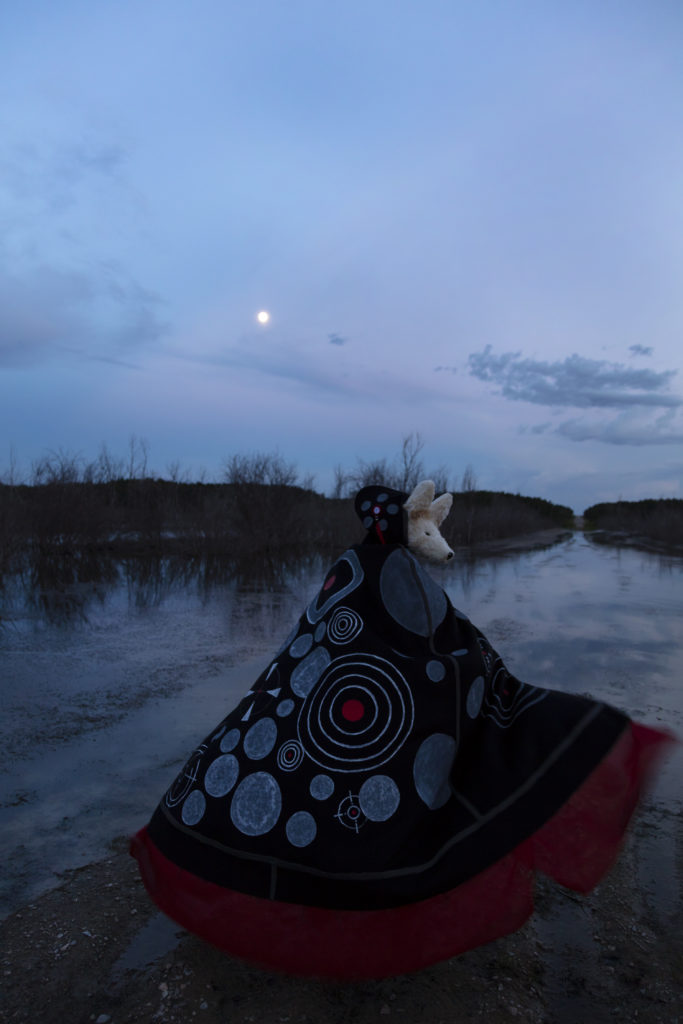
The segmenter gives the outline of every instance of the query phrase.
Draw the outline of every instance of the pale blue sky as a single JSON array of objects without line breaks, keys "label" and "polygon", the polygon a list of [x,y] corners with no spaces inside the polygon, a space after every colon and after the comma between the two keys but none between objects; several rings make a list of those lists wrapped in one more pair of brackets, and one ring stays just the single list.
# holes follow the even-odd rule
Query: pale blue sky
[{"label": "pale blue sky", "polygon": [[[59,448],[94,458],[102,443],[123,454],[131,434],[148,439],[150,468],[163,476],[172,462],[216,477],[227,454],[276,448],[325,490],[335,465],[395,454],[405,433],[420,431],[427,465],[448,464],[454,484],[470,462],[481,486],[543,496],[581,509],[598,500],[683,495],[683,8],[678,1],[574,2],[323,2],[132,0],[25,2],[0,9],[0,474],[13,456],[24,473],[45,450]],[[254,317],[263,307],[273,316],[265,328]]]}]

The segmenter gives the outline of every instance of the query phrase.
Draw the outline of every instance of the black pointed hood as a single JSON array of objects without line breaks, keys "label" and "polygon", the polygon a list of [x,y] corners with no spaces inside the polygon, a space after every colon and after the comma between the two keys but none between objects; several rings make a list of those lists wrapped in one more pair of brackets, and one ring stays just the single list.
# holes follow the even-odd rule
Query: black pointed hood
[{"label": "black pointed hood", "polygon": [[407,544],[406,513],[403,507],[408,498],[408,494],[380,485],[370,485],[361,489],[355,499],[355,511],[368,533],[364,543]]}]

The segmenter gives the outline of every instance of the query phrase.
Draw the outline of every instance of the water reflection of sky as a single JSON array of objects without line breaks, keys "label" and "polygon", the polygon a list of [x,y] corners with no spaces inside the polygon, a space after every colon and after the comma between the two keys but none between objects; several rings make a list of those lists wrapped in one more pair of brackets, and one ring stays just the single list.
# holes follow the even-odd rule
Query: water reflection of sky
[{"label": "water reflection of sky", "polygon": [[[128,833],[141,825],[188,752],[242,696],[319,587],[326,566],[318,563],[251,579],[164,562],[116,567],[106,580],[77,583],[74,605],[26,600],[25,579],[7,587],[0,616],[0,681],[3,711],[0,739],[7,754],[0,782],[0,826],[9,855],[6,900],[13,902],[54,882],[56,873],[106,854],[111,837]],[[552,548],[458,563],[434,574],[454,602],[488,636],[512,672],[527,682],[592,695],[621,707],[637,719],[683,732],[683,689],[680,666],[683,643],[683,559],[595,545],[578,534]],[[671,878],[680,876],[676,851],[683,843],[680,819],[644,838],[640,847],[656,903]],[[647,807],[652,823],[681,808],[683,757],[680,747],[667,764]]]}]

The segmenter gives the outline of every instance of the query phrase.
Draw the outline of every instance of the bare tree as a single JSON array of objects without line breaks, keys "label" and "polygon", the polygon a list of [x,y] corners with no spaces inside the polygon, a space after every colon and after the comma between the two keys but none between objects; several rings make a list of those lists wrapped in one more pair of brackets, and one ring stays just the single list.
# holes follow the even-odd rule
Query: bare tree
[{"label": "bare tree", "polygon": [[147,440],[143,438],[138,438],[135,434],[131,434],[129,440],[128,469],[128,478],[132,480],[136,478],[146,478],[148,471],[148,456],[149,446]]},{"label": "bare tree", "polygon": [[9,456],[9,465],[8,469],[1,478],[2,482],[10,486],[17,486],[20,482],[17,464],[17,459],[14,445],[10,445]]},{"label": "bare tree", "polygon": [[75,483],[80,480],[83,460],[81,454],[71,454],[60,448],[56,451],[52,450],[33,462],[31,476],[33,485]]},{"label": "bare tree", "polygon": [[424,478],[424,469],[422,461],[419,457],[420,453],[424,447],[424,441],[419,432],[413,432],[403,437],[401,452],[399,456],[399,464],[395,474],[395,479],[398,483],[397,489],[410,493],[420,480]]},{"label": "bare tree", "polygon": [[334,466],[334,484],[332,494],[332,498],[341,499],[347,496],[347,491],[350,481],[349,474],[343,468],[340,463]]},{"label": "bare tree", "polygon": [[449,483],[449,471],[447,466],[442,463],[429,473],[429,479],[432,479],[435,485],[435,491],[437,495],[448,492],[450,490]]},{"label": "bare tree", "polygon": [[298,476],[296,464],[286,462],[278,452],[268,453],[257,452],[250,455],[235,454],[223,460],[223,478],[227,483],[238,484],[253,484],[291,486],[296,485]]},{"label": "bare tree", "polygon": [[461,491],[465,493],[470,493],[477,490],[477,478],[472,465],[468,463],[463,473],[461,485]]}]

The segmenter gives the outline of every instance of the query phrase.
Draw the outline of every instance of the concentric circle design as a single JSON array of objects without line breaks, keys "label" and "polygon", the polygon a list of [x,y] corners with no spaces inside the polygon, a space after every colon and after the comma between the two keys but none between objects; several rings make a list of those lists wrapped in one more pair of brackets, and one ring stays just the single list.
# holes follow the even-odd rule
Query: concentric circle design
[{"label": "concentric circle design", "polygon": [[294,740],[287,740],[279,749],[277,755],[277,763],[279,768],[284,771],[294,771],[302,763],[304,756],[304,751],[300,744]]},{"label": "concentric circle design", "polygon": [[347,772],[371,770],[389,761],[401,747],[410,733],[414,718],[413,698],[407,682],[396,666],[376,655],[360,653],[346,655],[332,661],[308,696],[300,711],[297,725],[299,739],[305,752],[317,764],[328,771]]},{"label": "concentric circle design", "polygon": [[363,620],[353,609],[343,606],[335,611],[330,621],[328,629],[328,636],[329,640],[338,645],[346,644],[352,641],[363,629]]}]

